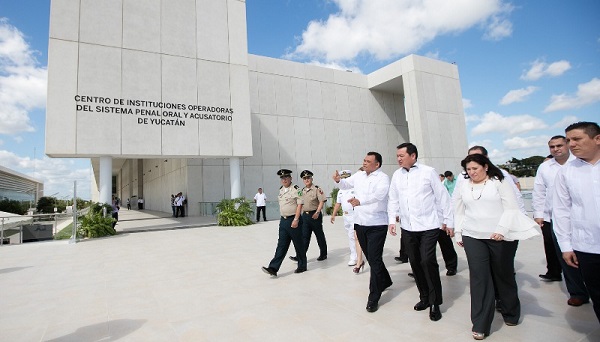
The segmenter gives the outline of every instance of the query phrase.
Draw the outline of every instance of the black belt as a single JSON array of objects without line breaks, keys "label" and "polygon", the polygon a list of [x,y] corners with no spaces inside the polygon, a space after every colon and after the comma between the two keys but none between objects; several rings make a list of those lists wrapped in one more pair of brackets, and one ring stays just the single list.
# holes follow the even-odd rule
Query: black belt
[{"label": "black belt", "polygon": [[295,217],[295,213],[294,215],[282,216],[280,217],[285,220],[286,219],[292,218]]},{"label": "black belt", "polygon": [[307,215],[313,214],[317,211],[315,210],[311,210],[313,211],[303,211],[303,213]]}]

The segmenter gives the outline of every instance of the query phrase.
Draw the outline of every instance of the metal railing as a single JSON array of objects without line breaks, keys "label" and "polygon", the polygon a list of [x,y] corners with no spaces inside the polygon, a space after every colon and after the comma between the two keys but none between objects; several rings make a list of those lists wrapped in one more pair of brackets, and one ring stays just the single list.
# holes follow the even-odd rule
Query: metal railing
[{"label": "metal railing", "polygon": [[[18,215],[4,216],[0,217],[0,245],[9,244],[20,244],[30,242],[52,240],[59,231],[69,226],[74,221],[74,217],[73,213],[55,213],[51,214]],[[86,210],[77,212],[77,216],[83,215]]]}]

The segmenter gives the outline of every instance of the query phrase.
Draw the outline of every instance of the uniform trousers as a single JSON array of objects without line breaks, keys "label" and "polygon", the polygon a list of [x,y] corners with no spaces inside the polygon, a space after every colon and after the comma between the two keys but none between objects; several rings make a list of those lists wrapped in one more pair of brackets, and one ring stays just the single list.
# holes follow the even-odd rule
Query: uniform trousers
[{"label": "uniform trousers", "polygon": [[353,224],[354,219],[352,214],[344,214],[343,218],[344,222],[344,227],[347,232],[347,235],[349,240],[350,256],[350,260],[355,261],[356,261],[358,256],[357,255],[355,239],[354,222]]},{"label": "uniform trousers", "polygon": [[279,234],[277,246],[274,258],[270,262],[269,267],[273,269],[277,272],[280,268],[289,248],[290,242],[293,242],[296,253],[296,257],[298,258],[298,269],[307,269],[307,263],[306,252],[302,237],[302,218],[298,223],[298,228],[292,228],[291,225],[294,218],[294,214],[285,218],[281,216],[279,227]]},{"label": "uniform trousers", "polygon": [[570,297],[579,299],[585,302],[588,302],[590,297],[585,283],[583,278],[582,273],[580,268],[575,268],[568,265],[563,258],[561,250],[556,237],[552,230],[552,237],[556,253],[562,269],[566,287],[570,295]]},{"label": "uniform trousers", "polygon": [[553,277],[560,277],[562,272],[561,264],[557,256],[556,250],[552,235],[553,235],[553,227],[552,222],[543,221],[542,233],[544,246],[545,255],[547,266],[547,271],[546,275]]},{"label": "uniform trousers", "polygon": [[495,311],[495,300],[494,291],[496,287],[502,307],[502,314],[505,322],[514,324],[518,323],[520,316],[520,302],[518,296],[518,290],[514,272],[514,259],[517,247],[519,241],[496,241],[488,239],[477,239],[467,236],[463,236],[463,243],[469,267],[471,302],[471,319],[473,326],[472,331],[489,334]]},{"label": "uniform trousers", "polygon": [[600,323],[600,272],[598,271],[600,268],[600,254],[596,254],[577,251],[574,251],[577,257],[582,275],[586,286],[592,301],[594,311]]},{"label": "uniform trousers", "polygon": [[312,216],[316,211],[303,211],[301,216],[302,218],[302,235],[303,237],[305,250],[308,251],[309,246],[313,231],[314,232],[320,251],[319,256],[323,257],[327,257],[327,245],[323,229],[323,216],[320,212],[318,219],[313,219]]},{"label": "uniform trousers", "polygon": [[381,297],[382,292],[387,288],[393,284],[389,273],[383,261],[382,255],[385,242],[387,235],[387,225],[373,226],[364,226],[355,224],[354,227],[360,245],[370,266],[370,280],[368,301],[377,303]]},{"label": "uniform trousers", "polygon": [[443,230],[439,228],[439,234],[438,241],[442,254],[445,264],[446,269],[449,271],[457,271],[457,265],[458,257],[454,247],[453,239]]},{"label": "uniform trousers", "polygon": [[409,231],[402,228],[402,234],[411,266],[419,292],[421,301],[430,305],[441,305],[443,302],[441,282],[439,272],[439,266],[437,262],[436,251],[437,242],[439,238],[439,227],[424,231]]}]

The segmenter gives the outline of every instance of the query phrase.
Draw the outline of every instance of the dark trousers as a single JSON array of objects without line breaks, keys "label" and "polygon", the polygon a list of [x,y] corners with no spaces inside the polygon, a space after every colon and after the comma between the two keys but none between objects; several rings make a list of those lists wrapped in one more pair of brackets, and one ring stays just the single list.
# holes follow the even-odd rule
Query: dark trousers
[{"label": "dark trousers", "polygon": [[317,219],[313,219],[312,216],[316,211],[309,211],[308,213],[303,211],[301,217],[302,215],[302,230],[303,240],[306,251],[308,251],[312,234],[314,231],[319,248],[320,252],[319,256],[323,257],[327,256],[327,245],[326,240],[323,229],[323,217],[321,213],[319,213],[319,217]]},{"label": "dark trousers", "polygon": [[378,302],[383,291],[388,287],[392,285],[392,281],[389,273],[383,261],[382,255],[385,242],[387,235],[387,225],[375,226],[364,226],[355,224],[354,228],[356,232],[357,238],[370,267],[370,280],[368,301],[374,302]]},{"label": "dark trousers", "polygon": [[562,268],[563,273],[566,287],[569,293],[570,297],[580,299],[585,302],[589,301],[590,296],[588,290],[584,281],[582,273],[580,268],[575,268],[568,265],[564,260],[554,232],[552,230],[552,237],[558,259]]},{"label": "dark trousers", "polygon": [[176,215],[177,206],[173,205],[172,206],[172,216],[175,217]]},{"label": "dark trousers", "polygon": [[577,257],[579,264],[579,269],[580,269],[586,286],[592,301],[594,311],[600,323],[600,254],[596,254],[577,251],[574,251]]},{"label": "dark trousers", "polygon": [[408,255],[406,251],[406,246],[405,248],[404,240],[402,236],[402,231],[400,234],[400,244],[399,257],[402,261],[407,262],[408,262]]},{"label": "dark trousers", "polygon": [[286,218],[280,217],[279,234],[278,241],[274,258],[270,262],[269,267],[277,271],[280,269],[282,262],[288,251],[290,242],[293,242],[296,253],[296,257],[298,258],[298,269],[307,269],[307,259],[302,237],[302,227],[301,229],[302,220],[301,218],[297,228],[292,228],[291,225],[295,215],[293,215]]},{"label": "dark trousers", "polygon": [[116,225],[118,221],[118,212],[113,212],[111,215],[114,220],[112,224],[112,228],[114,228]]},{"label": "dark trousers", "polygon": [[263,216],[263,220],[266,221],[267,221],[266,216],[266,206],[257,206],[256,209],[257,207],[256,217],[256,221],[259,222],[260,220],[260,212],[262,211]]},{"label": "dark trousers", "polygon": [[543,221],[543,227],[541,228],[543,237],[544,248],[547,266],[547,271],[546,275],[553,277],[560,277],[562,272],[561,264],[558,258],[555,246],[552,235],[553,235],[553,227],[552,222]]},{"label": "dark trousers", "polygon": [[175,218],[176,217],[180,217],[178,216],[184,217],[185,215],[185,210],[183,205],[179,206],[176,206]]},{"label": "dark trousers", "polygon": [[430,305],[439,305],[443,303],[441,282],[439,274],[439,266],[437,262],[436,251],[436,247],[439,236],[439,228],[435,228],[430,230],[414,232],[402,229],[402,235],[405,240],[409,260],[420,296],[421,301]]},{"label": "dark trousers", "polygon": [[454,247],[453,239],[443,230],[439,229],[439,237],[437,242],[439,243],[442,254],[445,264],[446,269],[449,271],[457,271],[457,265],[458,257]]},{"label": "dark trousers", "polygon": [[514,259],[517,241],[496,241],[488,239],[476,239],[463,235],[463,243],[469,267],[470,288],[471,296],[471,319],[473,326],[472,331],[489,334],[495,311],[494,288],[495,286],[502,304],[502,314],[506,323],[518,323],[520,316],[520,304],[514,270]]}]

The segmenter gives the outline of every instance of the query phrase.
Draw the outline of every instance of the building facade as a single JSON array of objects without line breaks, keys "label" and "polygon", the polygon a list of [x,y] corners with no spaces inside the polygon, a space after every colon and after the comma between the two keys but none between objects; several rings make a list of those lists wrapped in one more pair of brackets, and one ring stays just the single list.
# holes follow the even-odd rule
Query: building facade
[{"label": "building facade", "polygon": [[29,202],[31,207],[35,207],[40,197],[44,196],[44,186],[43,182],[37,179],[7,168],[0,165],[0,199],[16,200],[22,202]]},{"label": "building facade", "polygon": [[188,196],[188,213],[199,214],[201,202],[217,202],[232,195],[252,198],[260,186],[272,200],[280,184],[275,172],[281,168],[293,169],[296,182],[301,169],[314,171],[316,183],[328,193],[333,186],[331,176],[335,170],[358,169],[367,151],[377,151],[383,155],[383,170],[390,175],[397,167],[395,157],[397,145],[408,140],[419,147],[419,160],[440,170],[457,170],[467,148],[466,133],[458,69],[455,65],[415,55],[411,55],[367,75],[247,54],[245,1],[235,0],[111,0],[109,7],[105,2],[52,0],[49,54],[49,75],[46,138],[46,153],[53,157],[91,157],[100,201],[107,201],[107,185],[115,175],[117,194],[120,198],[143,198],[147,209],[170,212],[170,195],[181,191]]}]

